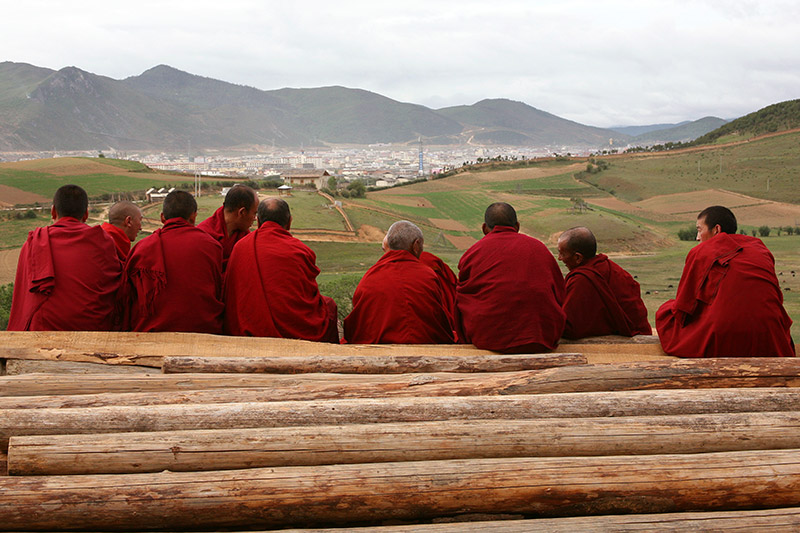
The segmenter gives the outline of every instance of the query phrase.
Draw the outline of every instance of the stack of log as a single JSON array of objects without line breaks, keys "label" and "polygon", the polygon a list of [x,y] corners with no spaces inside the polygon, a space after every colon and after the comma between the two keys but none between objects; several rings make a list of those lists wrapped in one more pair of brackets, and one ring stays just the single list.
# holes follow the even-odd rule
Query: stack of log
[{"label": "stack of log", "polygon": [[556,354],[505,356],[461,346],[333,346],[276,339],[245,339],[183,334],[77,333],[0,333],[0,358],[5,360],[0,378],[0,529],[17,531],[100,530],[187,530],[366,526],[377,531],[525,531],[730,529],[796,531],[800,526],[800,365],[796,359],[763,358],[749,359],[679,360],[665,356],[654,339],[596,341],[562,345]]}]

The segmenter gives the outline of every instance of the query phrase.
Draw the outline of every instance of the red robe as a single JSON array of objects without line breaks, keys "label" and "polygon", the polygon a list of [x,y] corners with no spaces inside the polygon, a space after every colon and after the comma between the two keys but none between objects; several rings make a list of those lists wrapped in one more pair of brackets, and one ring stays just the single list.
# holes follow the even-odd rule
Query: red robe
[{"label": "red robe", "polygon": [[31,231],[21,251],[17,269],[8,327],[10,331],[56,330],[61,331],[106,331],[111,329],[115,300],[120,285],[121,267],[113,241],[99,226],[91,227],[72,217],[63,217],[50,226]]},{"label": "red robe", "polygon": [[456,276],[447,264],[443,262],[440,258],[428,252],[422,251],[419,261],[433,270],[437,275],[442,283],[442,288],[444,292],[445,299],[444,301],[445,307],[452,318],[454,314],[456,290],[458,280]]},{"label": "red robe", "polygon": [[532,353],[551,350],[556,347],[564,329],[566,317],[562,307],[565,289],[563,277],[554,257],[544,244],[536,239],[519,233],[512,227],[497,226],[465,252],[459,263],[459,281],[457,289],[457,327],[460,342],[471,343],[479,348],[503,352]]},{"label": "red robe", "polygon": [[783,307],[783,298],[774,269],[774,258],[762,241],[750,236],[721,233],[694,247],[688,254],[675,299],[665,302],[656,312],[656,326],[663,349],[668,354],[681,357],[723,357],[794,356],[795,352],[790,333],[791,320]]},{"label": "red robe", "polygon": [[124,263],[130,251],[131,246],[131,242],[127,235],[123,230],[107,222],[99,226],[113,239],[119,259]]},{"label": "red robe", "polygon": [[166,221],[163,226],[137,244],[130,253],[125,269],[125,304],[129,314],[126,328],[135,331],[171,331],[221,334],[224,306],[222,299],[222,248],[218,242],[183,218],[173,218]]},{"label": "red robe", "polygon": [[438,275],[409,252],[404,250],[389,250],[364,275],[353,295],[353,309],[344,322],[344,337],[346,342],[362,344],[436,344],[453,342],[453,328],[451,314],[445,306],[446,296]]},{"label": "red robe", "polygon": [[621,335],[630,337],[636,335],[651,335],[652,330],[647,318],[647,310],[641,298],[639,285],[632,276],[603,254],[599,254],[584,264],[569,272],[565,277],[566,295],[563,306],[567,320],[563,337],[573,339],[604,335]]},{"label": "red robe", "polygon": [[338,338],[336,306],[332,299],[320,295],[316,279],[319,273],[314,252],[275,222],[265,222],[259,228],[242,239],[235,247],[230,259],[225,281],[225,331],[231,335],[290,338],[338,343]]},{"label": "red robe", "polygon": [[249,229],[245,231],[236,230],[228,236],[227,226],[224,217],[224,207],[219,207],[213,215],[198,224],[197,227],[210,235],[222,245],[223,249],[222,272],[226,272],[229,259],[235,244],[250,233]]}]

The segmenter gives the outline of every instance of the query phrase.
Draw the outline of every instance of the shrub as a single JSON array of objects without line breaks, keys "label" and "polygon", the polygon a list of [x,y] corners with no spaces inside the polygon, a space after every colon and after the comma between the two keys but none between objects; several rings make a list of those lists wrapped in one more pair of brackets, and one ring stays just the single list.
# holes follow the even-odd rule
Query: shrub
[{"label": "shrub", "polygon": [[761,237],[766,237],[770,235],[770,227],[765,225],[758,228],[758,232]]},{"label": "shrub", "polygon": [[677,235],[681,241],[691,241],[695,240],[697,235],[697,231],[695,227],[689,227],[691,228],[682,229],[678,230]]},{"label": "shrub", "polygon": [[335,279],[319,283],[319,292],[334,299],[337,304],[338,311],[337,312],[339,320],[343,320],[352,310],[352,298],[355,290],[362,277],[362,274],[345,274]]},{"label": "shrub", "polygon": [[7,330],[10,313],[13,290],[13,282],[6,285],[0,285],[0,330]]}]

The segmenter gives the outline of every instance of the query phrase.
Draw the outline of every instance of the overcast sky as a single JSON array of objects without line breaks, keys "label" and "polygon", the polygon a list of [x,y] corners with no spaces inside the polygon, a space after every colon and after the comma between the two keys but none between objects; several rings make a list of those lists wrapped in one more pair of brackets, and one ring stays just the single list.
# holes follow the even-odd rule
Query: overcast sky
[{"label": "overcast sky", "polygon": [[732,119],[776,102],[800,98],[800,2],[777,0],[673,0],[668,2],[572,0],[406,0],[401,2],[309,0],[134,0],[18,0],[4,3],[0,18],[0,61],[23,62],[54,69],[70,66],[118,79],[136,75],[156,65],[165,64],[195,74],[262,89],[339,85],[373,91],[394,99],[434,107],[471,104],[485,98],[509,98],[580,123],[604,127],[695,120],[708,115]]}]

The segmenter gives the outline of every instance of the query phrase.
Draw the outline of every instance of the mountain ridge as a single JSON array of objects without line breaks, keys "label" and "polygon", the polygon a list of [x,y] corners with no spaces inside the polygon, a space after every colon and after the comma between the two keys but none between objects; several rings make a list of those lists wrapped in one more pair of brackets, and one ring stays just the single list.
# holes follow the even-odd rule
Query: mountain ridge
[{"label": "mountain ridge", "polygon": [[231,148],[243,146],[324,146],[337,144],[414,143],[420,138],[427,144],[507,145],[545,147],[575,146],[590,149],[628,143],[631,137],[612,130],[584,125],[509,99],[485,99],[471,105],[455,106],[434,110],[418,104],[400,102],[367,90],[335,86],[313,88],[264,90],[191,74],[163,64],[119,81],[70,66],[57,71],[23,63],[4,62],[0,64],[0,150],[56,150],[107,149],[181,150],[190,144],[198,149]]}]

